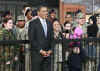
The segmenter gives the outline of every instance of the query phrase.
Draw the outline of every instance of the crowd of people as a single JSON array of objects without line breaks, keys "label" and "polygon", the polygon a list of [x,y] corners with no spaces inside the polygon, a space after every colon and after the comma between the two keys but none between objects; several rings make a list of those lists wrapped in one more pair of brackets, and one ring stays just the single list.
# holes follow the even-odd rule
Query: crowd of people
[{"label": "crowd of people", "polygon": [[[99,27],[100,21],[100,14],[95,14],[89,17],[88,22],[86,22],[85,14],[80,11],[77,11],[75,15],[74,19],[72,19],[72,15],[68,14],[66,16],[66,20],[64,24],[63,25],[61,24],[60,23],[58,20],[54,20],[53,24],[54,32],[54,37],[55,39],[59,39],[59,36],[60,38],[62,34],[62,38],[67,39],[75,39],[90,38],[100,38],[100,25]],[[94,69],[91,69],[95,67],[95,59],[92,57],[95,57],[97,54],[96,55],[97,47],[95,42],[86,42],[87,44],[85,45],[88,45],[84,47],[88,49],[86,49],[84,50],[82,44],[81,46],[80,42],[76,42],[72,43],[70,45],[70,42],[68,47],[72,47],[71,49],[73,50],[71,51],[67,49],[67,54],[65,55],[69,56],[66,58],[69,58],[68,63],[68,65],[69,71],[81,71],[82,69],[82,62],[84,62],[84,61],[87,57],[87,55],[88,55],[89,59],[87,68],[90,65],[92,65],[92,67],[90,67],[90,70],[89,69],[86,71],[91,71],[93,70],[94,71]],[[85,50],[88,52],[88,54],[86,54],[85,55]],[[99,69],[97,70],[99,71]]]},{"label": "crowd of people", "polygon": [[[34,10],[32,10],[32,8],[28,6],[25,6],[23,10],[23,14],[18,16],[17,15],[16,24],[14,24],[13,18],[11,13],[9,12],[11,11],[6,11],[2,16],[2,21],[0,25],[0,40],[30,40],[31,46],[22,44],[20,46],[16,46],[17,51],[20,50],[21,54],[24,53],[24,49],[23,47],[28,48],[32,47],[31,48],[32,60],[31,64],[32,64],[31,70],[34,71],[38,71],[42,70],[45,71],[49,71],[51,67],[50,64],[51,55],[53,52],[51,46],[51,42],[52,44],[53,40],[60,39],[73,39],[90,38],[95,37],[100,38],[100,14],[95,14],[89,17],[88,22],[86,22],[85,14],[80,11],[82,10],[77,11],[75,14],[74,19],[71,14],[67,14],[65,23],[61,24],[58,18],[57,19],[57,14],[55,10],[53,9],[51,9],[48,13],[47,7],[45,6],[41,6],[38,8]],[[74,47],[76,48],[71,48],[73,49],[69,51],[69,50],[67,51],[69,55],[68,56],[69,71],[82,71],[81,62],[84,58],[84,52],[81,48],[81,46],[80,42],[74,42],[76,43],[71,43],[69,47],[67,48]],[[6,54],[7,57],[5,63],[8,64],[6,65],[11,64],[11,59],[18,60],[19,58],[17,55],[20,53],[15,52],[13,52],[17,54],[15,55],[10,57],[8,56],[11,54]],[[9,52],[14,50],[12,46],[9,51],[6,46],[6,52],[9,53]],[[3,58],[4,55],[1,55],[3,52],[2,48],[0,48],[0,56]],[[22,64],[23,62],[24,64],[25,60],[22,60]],[[21,58],[23,59],[23,55],[22,54]],[[18,47],[22,47],[20,49],[18,49]],[[90,43],[91,45],[91,42]]]}]

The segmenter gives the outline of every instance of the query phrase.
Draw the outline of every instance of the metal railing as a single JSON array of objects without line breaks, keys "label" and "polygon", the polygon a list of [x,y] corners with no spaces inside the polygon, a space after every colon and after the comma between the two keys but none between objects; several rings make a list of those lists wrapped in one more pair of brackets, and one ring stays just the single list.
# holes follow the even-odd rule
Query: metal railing
[{"label": "metal railing", "polygon": [[56,44],[54,50],[54,71],[69,71],[69,62],[67,62],[71,59],[69,59],[70,55],[68,55],[68,51],[71,50],[69,48],[73,49],[68,45],[72,42],[79,42],[80,44],[81,49],[82,47],[83,52],[82,52],[85,56],[84,55],[84,60],[85,61],[81,62],[82,71],[98,71],[99,66],[100,62],[100,38],[87,38],[85,39],[86,38],[82,39],[70,40],[65,39],[63,40],[64,39],[56,40]]},{"label": "metal railing", "polygon": [[25,61],[25,55],[26,57],[25,50],[26,50],[24,45],[27,44],[29,44],[29,41],[27,40],[1,40],[0,43],[0,71],[27,71],[25,69],[25,65],[27,65]]},{"label": "metal railing", "polygon": [[[54,48],[54,53],[52,59],[52,71],[68,71],[69,67],[67,62],[68,58],[68,56],[66,52],[67,52],[68,48],[70,48],[69,44],[72,42],[80,42],[81,44],[81,46],[84,50],[85,55],[86,53],[86,57],[84,62],[82,62],[82,71],[98,71],[98,67],[100,62],[100,39],[98,38],[89,38],[85,39],[81,39],[79,40],[80,39],[74,40],[70,40],[64,39],[66,40],[59,39],[61,40],[56,40],[53,42]],[[27,61],[26,63],[27,59],[25,62],[26,51],[27,51],[25,47],[24,46],[25,44],[29,44],[29,41],[27,40],[1,40],[0,43],[0,71],[30,71],[31,69],[31,64],[29,63],[28,64],[30,64],[28,69],[25,68],[27,68],[26,64],[27,65]],[[30,56],[31,58],[31,54],[29,54]],[[31,60],[28,61],[30,62]]]}]

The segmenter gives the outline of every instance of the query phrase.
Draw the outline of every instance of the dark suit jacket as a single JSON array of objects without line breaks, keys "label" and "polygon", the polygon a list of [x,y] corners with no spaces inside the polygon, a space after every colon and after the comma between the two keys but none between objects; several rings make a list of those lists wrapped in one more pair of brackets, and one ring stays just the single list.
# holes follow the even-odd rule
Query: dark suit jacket
[{"label": "dark suit jacket", "polygon": [[40,52],[41,48],[42,50],[46,50],[47,51],[52,49],[51,46],[51,45],[53,38],[53,28],[51,23],[47,20],[46,19],[47,27],[47,37],[45,37],[44,31],[41,23],[39,18],[38,18],[34,20],[29,23],[29,28],[28,32],[29,34],[29,38],[31,45],[32,51]]}]

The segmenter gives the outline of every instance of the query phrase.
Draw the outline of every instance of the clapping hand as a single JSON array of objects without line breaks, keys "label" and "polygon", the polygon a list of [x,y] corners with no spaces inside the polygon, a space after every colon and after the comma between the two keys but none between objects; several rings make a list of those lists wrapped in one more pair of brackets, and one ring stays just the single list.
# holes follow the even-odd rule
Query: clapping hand
[{"label": "clapping hand", "polygon": [[44,57],[47,57],[51,55],[52,51],[50,50],[48,51],[40,50],[40,54]]}]

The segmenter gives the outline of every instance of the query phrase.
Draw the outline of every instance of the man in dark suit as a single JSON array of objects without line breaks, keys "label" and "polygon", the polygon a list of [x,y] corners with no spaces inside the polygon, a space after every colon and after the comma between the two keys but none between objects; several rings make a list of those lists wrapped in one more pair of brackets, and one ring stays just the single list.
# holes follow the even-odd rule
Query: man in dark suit
[{"label": "man in dark suit", "polygon": [[53,39],[53,31],[52,24],[46,19],[48,15],[48,10],[46,6],[40,6],[38,9],[38,18],[30,22],[29,27],[29,39],[31,44],[31,48],[32,62],[32,67],[31,71],[50,71],[51,69],[51,54],[52,52],[51,43]]}]

